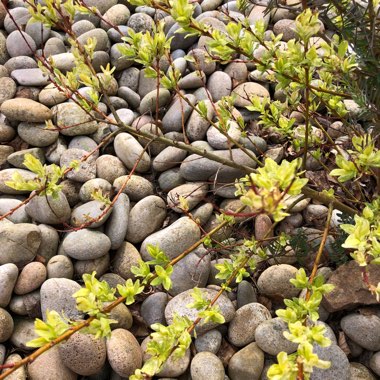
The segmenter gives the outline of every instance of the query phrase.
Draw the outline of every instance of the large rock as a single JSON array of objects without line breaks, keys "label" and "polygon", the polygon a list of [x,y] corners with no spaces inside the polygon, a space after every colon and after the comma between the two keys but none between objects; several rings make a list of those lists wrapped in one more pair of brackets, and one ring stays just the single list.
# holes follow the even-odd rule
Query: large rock
[{"label": "large rock", "polygon": [[[174,314],[178,314],[180,316],[186,316],[193,321],[197,318],[198,312],[196,309],[188,308],[187,305],[194,302],[194,300],[190,294],[194,291],[191,289],[179,294],[170,300],[167,305],[165,311],[165,317],[168,324],[172,324],[173,320]],[[226,323],[230,322],[233,318],[235,314],[235,309],[228,297],[222,294],[214,304],[219,307],[221,313],[225,319]],[[200,334],[212,329],[218,325],[217,323],[210,321],[205,324],[202,320],[196,327],[196,332]],[[200,289],[204,298],[211,301],[218,293],[215,289]]]},{"label": "large rock", "polygon": [[26,223],[21,223],[19,224],[10,224],[0,225],[0,265],[9,263],[13,263],[20,267],[22,267],[33,260],[41,243],[41,234],[38,226]]},{"label": "large rock", "polygon": [[199,240],[201,232],[197,224],[188,217],[184,217],[179,219],[168,227],[165,228],[147,237],[143,242],[141,246],[140,253],[144,260],[147,261],[152,259],[147,250],[147,245],[159,246],[171,260],[176,257]]},{"label": "large rock", "polygon": [[[359,305],[367,305],[378,304],[376,297],[373,296],[365,284],[362,279],[361,267],[353,260],[340,266],[333,272],[328,281],[329,284],[333,284],[335,286],[332,292],[325,294],[322,305],[330,312],[334,312],[342,310],[352,309]],[[374,284],[380,283],[380,265],[371,264],[367,266],[370,280]]]}]

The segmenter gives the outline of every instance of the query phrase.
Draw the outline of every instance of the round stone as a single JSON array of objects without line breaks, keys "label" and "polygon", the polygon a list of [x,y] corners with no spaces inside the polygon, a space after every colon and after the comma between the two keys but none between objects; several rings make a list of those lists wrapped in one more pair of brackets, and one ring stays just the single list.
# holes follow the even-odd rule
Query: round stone
[{"label": "round stone", "polygon": [[258,346],[265,352],[271,355],[276,356],[279,352],[283,351],[289,354],[294,352],[297,350],[298,344],[290,341],[285,338],[283,334],[287,329],[287,325],[282,319],[278,318],[274,318],[263,322],[258,325],[255,331],[255,340]]},{"label": "round stone", "polygon": [[228,375],[231,380],[259,380],[264,367],[264,354],[262,350],[258,347],[256,343],[251,343],[240,350],[233,355],[230,360],[228,364]]},{"label": "round stone", "polygon": [[[70,221],[71,225],[75,227],[86,226],[89,228],[97,228],[104,224],[107,221],[113,209],[105,205],[103,201],[94,200],[85,203],[77,207],[72,211]],[[90,224],[87,226],[88,222]]]},{"label": "round stone", "polygon": [[74,272],[74,268],[72,263],[69,257],[62,255],[56,255],[50,259],[47,265],[47,277],[50,278],[63,278],[72,279],[73,277]]},{"label": "round stone", "polygon": [[26,33],[21,31],[15,30],[9,34],[6,40],[6,46],[8,53],[11,57],[26,56],[32,56],[35,52],[37,48],[34,39]]},{"label": "round stone", "polygon": [[260,98],[270,98],[270,95],[267,89],[263,86],[257,83],[253,82],[246,82],[239,85],[231,92],[235,95],[234,105],[237,107],[245,107],[251,105],[250,98],[253,96],[257,96]]},{"label": "round stone", "polygon": [[151,182],[143,177],[136,175],[124,175],[115,179],[113,183],[114,188],[118,192],[122,188],[124,184],[126,184],[123,189],[123,193],[127,195],[131,201],[139,201],[149,196],[154,194],[154,188],[152,182]]},{"label": "round stone", "polygon": [[222,341],[222,335],[220,331],[216,329],[207,332],[201,335],[197,336],[197,337],[194,342],[195,347],[198,353],[201,352],[210,352],[216,355],[220,348]]},{"label": "round stone", "polygon": [[188,217],[182,217],[168,227],[162,229],[147,237],[143,242],[141,246],[140,253],[145,261],[152,260],[152,258],[148,252],[147,247],[149,244],[154,246],[159,245],[160,249],[164,251],[167,256],[171,259],[173,259],[190,247],[200,239],[200,230],[198,225]]},{"label": "round stone", "polygon": [[53,278],[45,281],[41,287],[41,312],[44,320],[46,320],[46,311],[54,310],[62,316],[76,320],[83,319],[83,313],[78,310],[76,306],[76,300],[72,295],[82,288],[77,282],[64,278]]},{"label": "round stone", "polygon": [[[190,289],[176,296],[169,301],[165,309],[165,317],[168,324],[172,323],[175,314],[188,317],[190,320],[194,321],[198,314],[198,310],[189,308],[186,306],[194,301],[191,295],[194,290]],[[215,303],[219,308],[221,313],[224,318],[226,323],[230,322],[233,318],[235,314],[235,309],[232,303],[228,297],[222,294]],[[211,321],[207,322],[202,321],[196,326],[197,335],[213,329],[219,324]],[[208,300],[212,300],[218,292],[212,289],[200,289],[203,297]]]},{"label": "round stone", "polygon": [[223,364],[221,360],[214,354],[210,352],[201,352],[196,354],[192,360],[190,369],[191,375],[192,380],[203,380],[211,375],[213,380],[225,380],[225,373]]},{"label": "round stone", "polygon": [[96,169],[97,177],[105,180],[112,184],[116,179],[126,174],[127,174],[127,169],[119,158],[111,155],[101,155],[96,161]]},{"label": "round stone", "polygon": [[31,122],[44,122],[47,120],[52,118],[52,113],[49,108],[33,100],[25,98],[17,98],[8,100],[2,103],[0,110],[9,120],[13,120]]},{"label": "round stone", "polygon": [[270,311],[264,306],[258,303],[251,303],[245,305],[238,309],[232,321],[230,322],[228,332],[228,338],[231,343],[238,347],[242,347],[254,341],[255,341],[255,332],[258,326],[263,322],[271,318]]},{"label": "round stone", "polygon": [[274,265],[266,269],[260,276],[257,283],[258,289],[260,293],[267,296],[271,298],[290,298],[298,296],[300,290],[290,283],[290,279],[294,279],[298,269],[293,266],[286,264],[281,264],[279,265]]},{"label": "round stone", "polygon": [[[35,359],[27,368],[30,379],[37,380],[77,380],[77,374],[72,371],[66,366],[64,365],[59,353],[59,345],[51,348]],[[48,368],[48,375],[46,369]]]},{"label": "round stone", "polygon": [[132,266],[138,266],[141,259],[140,253],[135,247],[134,245],[128,242],[124,241],[118,249],[115,254],[112,261],[113,272],[119,275],[125,279],[134,278],[134,275],[131,270]]},{"label": "round stone", "polygon": [[13,332],[14,327],[14,323],[12,317],[5,309],[1,308],[0,309],[0,343],[6,342],[11,336]]},{"label": "round stone", "polygon": [[156,323],[164,324],[166,323],[165,318],[165,308],[168,302],[168,295],[163,292],[156,292],[147,297],[142,303],[140,313],[144,320],[147,324],[149,326]]},{"label": "round stone", "polygon": [[46,147],[53,144],[57,141],[59,135],[59,131],[46,129],[46,125],[43,123],[36,123],[20,122],[17,128],[18,135],[26,142],[31,145],[38,147]]},{"label": "round stone", "polygon": [[64,365],[79,375],[86,376],[98,373],[106,362],[106,344],[104,338],[99,338],[97,339],[92,335],[79,332],[76,332],[66,341],[59,345],[59,353]]},{"label": "round stone", "polygon": [[129,170],[133,169],[137,160],[140,160],[136,167],[136,172],[147,172],[150,168],[150,159],[149,155],[145,152],[143,148],[135,138],[131,135],[127,133],[121,133],[116,136],[114,142],[114,146],[116,154],[119,158]]},{"label": "round stone", "polygon": [[19,275],[18,279],[14,288],[14,292],[19,295],[26,294],[34,290],[39,288],[46,279],[47,273],[45,266],[39,262],[33,262],[26,265],[22,270]]},{"label": "round stone", "polygon": [[81,229],[81,230],[68,233],[64,239],[62,243],[62,248],[65,253],[69,256],[78,260],[90,260],[99,258],[107,254],[111,246],[111,242],[109,238],[103,233],[99,231],[87,229]]},{"label": "round stone", "polygon": [[0,265],[11,263],[15,264],[19,267],[22,267],[33,260],[41,243],[41,236],[39,228],[35,225],[27,223],[21,223],[17,224],[10,224],[0,225]]},{"label": "round stone", "polygon": [[349,314],[342,318],[341,323],[341,327],[345,334],[353,341],[358,344],[362,347],[370,351],[380,351],[380,318],[376,315],[353,314]]},{"label": "round stone", "polygon": [[122,329],[117,329],[112,331],[111,336],[106,343],[108,360],[112,368],[119,376],[128,377],[134,373],[136,369],[141,368],[142,364],[142,352],[139,344],[135,337],[128,330]]},{"label": "round stone", "polygon": [[150,195],[138,202],[131,210],[129,216],[129,220],[126,238],[129,242],[138,243],[142,241],[147,237],[160,228],[166,216],[166,206],[164,201],[159,197],[154,195]]}]

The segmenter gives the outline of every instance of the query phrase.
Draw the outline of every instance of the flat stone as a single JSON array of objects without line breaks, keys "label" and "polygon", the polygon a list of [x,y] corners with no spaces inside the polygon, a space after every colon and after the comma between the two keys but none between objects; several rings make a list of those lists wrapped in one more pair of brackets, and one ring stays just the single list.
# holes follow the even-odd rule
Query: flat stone
[{"label": "flat stone", "polygon": [[[361,305],[373,305],[377,304],[376,296],[374,297],[363,282],[362,278],[361,269],[357,263],[353,260],[341,265],[333,272],[328,281],[328,283],[334,285],[332,292],[325,294],[323,300],[323,306],[330,312],[334,312],[342,310],[349,310]],[[378,265],[370,264],[367,267],[372,284],[376,284],[380,282],[380,268]],[[350,286],[346,286],[349,282]]]},{"label": "flat stone", "polygon": [[29,122],[44,122],[47,120],[52,118],[52,113],[50,109],[43,105],[33,100],[24,98],[18,98],[7,100],[3,102],[0,108],[1,112],[10,120],[24,121]]},{"label": "flat stone", "polygon": [[49,82],[49,78],[41,69],[37,68],[33,68],[31,69],[20,69],[12,71],[11,76],[14,80],[16,80],[19,85],[26,86],[46,86]]},{"label": "flat stone", "polygon": [[[237,178],[244,176],[246,174],[241,170],[225,166],[222,164],[200,156],[195,154],[192,154],[183,161],[180,167],[180,172],[183,177],[184,178],[189,181],[203,181],[212,180],[217,174],[218,181],[223,182],[233,182]],[[248,166],[254,168],[256,167],[256,163],[243,152],[239,149],[232,149],[230,150],[221,150],[213,152],[212,153],[222,159],[229,160],[232,153],[232,158],[235,163]]]}]

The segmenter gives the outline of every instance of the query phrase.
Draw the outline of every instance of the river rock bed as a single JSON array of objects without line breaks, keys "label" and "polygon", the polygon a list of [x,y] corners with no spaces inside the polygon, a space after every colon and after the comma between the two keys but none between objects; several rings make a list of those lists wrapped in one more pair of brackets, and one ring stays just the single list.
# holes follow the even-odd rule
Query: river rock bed
[{"label": "river rock bed", "polygon": [[[234,181],[246,173],[176,147],[154,142],[145,150],[148,140],[123,132],[92,154],[64,179],[59,197],[36,197],[0,222],[0,364],[15,363],[32,351],[25,343],[34,338],[34,318],[45,318],[45,310],[55,310],[69,318],[83,319],[84,315],[77,310],[72,294],[81,288],[83,274],[97,271],[97,277],[114,286],[134,276],[130,269],[140,260],[149,261],[148,244],[158,245],[171,260],[190,247],[218,224],[217,215],[223,210],[236,211],[242,204],[234,193]],[[288,153],[279,136],[260,129],[255,122],[255,114],[244,108],[252,95],[282,99],[282,94],[261,76],[252,63],[234,62],[224,65],[206,61],[205,38],[186,37],[175,32],[179,27],[170,16],[148,7],[134,7],[124,0],[86,0],[87,5],[96,7],[104,19],[78,14],[73,29],[83,44],[91,37],[97,38],[93,64],[99,74],[108,63],[116,67],[115,78],[107,88],[107,94],[120,119],[135,129],[189,144],[198,149],[252,168],[256,167],[255,158],[271,157],[279,163]],[[72,70],[74,62],[65,34],[31,21],[23,0],[9,1],[10,15],[0,3],[0,217],[21,203],[31,194],[5,185],[17,172],[27,181],[35,176],[23,165],[25,154],[30,153],[44,164],[66,166],[93,151],[106,135],[115,130],[114,126],[95,120],[64,94],[58,91],[38,67],[35,55],[51,56],[60,71]],[[210,300],[220,289],[221,281],[215,278],[216,264],[228,259],[228,247],[253,234],[259,240],[272,228],[272,220],[264,214],[255,218],[239,217],[237,226],[224,228],[212,236],[219,249],[199,246],[173,268],[173,288],[166,292],[158,287],[140,298],[138,303],[130,307],[121,304],[111,312],[111,318],[117,320],[110,338],[95,340],[92,336],[76,333],[67,341],[43,354],[31,364],[16,371],[12,379],[51,380],[114,380],[128,378],[147,358],[145,348],[152,323],[170,324],[175,313],[195,319],[197,312],[186,307],[192,300],[190,293],[197,285]],[[285,298],[297,297],[300,292],[289,283],[299,266],[299,258],[289,245],[285,254],[260,264],[252,278],[232,285],[232,292],[222,295],[217,302],[226,324],[205,323],[197,327],[197,336],[185,356],[178,361],[169,359],[156,379],[265,380],[267,371],[279,352],[293,353],[297,346],[283,337],[286,326],[275,314]],[[380,377],[380,310],[375,298],[363,287],[359,269],[353,261],[329,268],[329,256],[334,253],[334,236],[330,234],[320,270],[336,287],[324,300],[319,314],[333,344],[328,348],[314,347],[319,357],[332,363],[329,370],[315,370],[310,379],[345,380],[372,380]],[[145,77],[140,65],[119,56],[120,34],[110,24],[117,25],[120,31],[152,31],[155,18],[166,19],[165,32],[172,37],[172,60],[183,76],[178,85],[190,103],[181,102],[173,93],[161,88],[157,97],[156,81]],[[223,11],[238,19],[246,16],[251,24],[260,19],[285,42],[294,37],[294,14],[285,8],[264,13],[268,1],[258,1],[243,14],[235,1],[204,0],[195,6],[195,17],[224,32],[227,19]],[[302,265],[311,269],[327,215],[327,207],[304,198],[291,211],[291,215],[281,222],[274,232],[305,233],[310,244],[310,254],[302,258]],[[209,119],[215,119],[216,105],[223,96],[234,94],[235,112],[244,118],[249,134],[243,135],[237,124],[232,121],[228,133],[241,147],[234,146],[191,107],[204,99]],[[103,215],[104,204],[90,196],[95,189],[112,198],[121,189],[132,169],[133,173],[110,211]],[[306,173],[310,179],[323,178],[322,167],[310,157]],[[345,135],[338,122],[325,127],[337,140]],[[372,283],[380,282],[380,267],[370,266]],[[181,197],[186,199],[193,220],[180,207]],[[341,223],[336,209],[331,224],[332,231]],[[160,64],[162,70],[168,70],[169,62],[162,57]],[[50,119],[58,129],[46,129],[44,123]],[[185,61],[186,54],[196,58],[198,65]],[[110,116],[112,111],[102,102],[99,107]],[[347,102],[350,112],[355,113],[355,104]],[[296,7],[299,2],[287,0],[287,4]],[[159,115],[155,115],[156,100],[160,108]],[[303,115],[297,112],[298,123],[302,123]],[[86,95],[88,88],[82,87],[79,92]],[[290,206],[295,200],[291,197],[287,201]],[[87,226],[89,218],[97,220]]]}]

